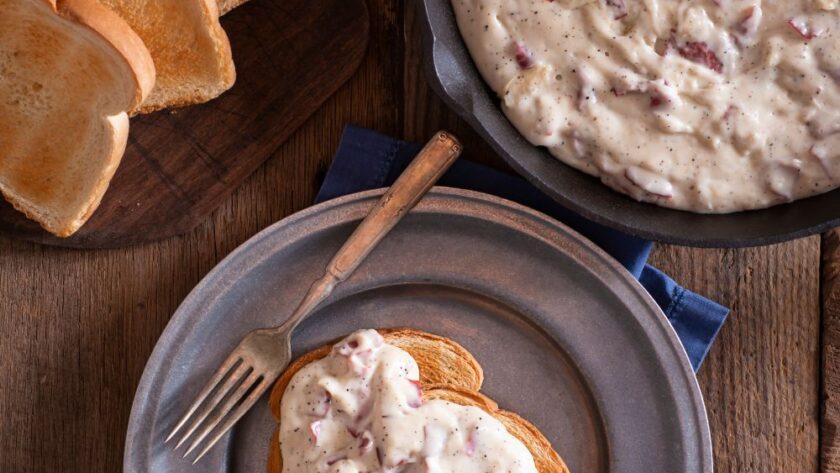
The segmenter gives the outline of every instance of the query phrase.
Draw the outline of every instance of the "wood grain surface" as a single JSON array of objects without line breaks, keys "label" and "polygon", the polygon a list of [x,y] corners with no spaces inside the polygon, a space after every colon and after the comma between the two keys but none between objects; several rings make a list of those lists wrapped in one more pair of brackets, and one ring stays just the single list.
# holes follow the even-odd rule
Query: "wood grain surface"
[{"label": "wood grain surface", "polygon": [[[505,165],[429,91],[420,67],[421,54],[413,1],[369,0],[371,42],[360,70],[216,210],[196,228],[179,237],[123,249],[94,251],[54,248],[0,238],[0,369],[0,472],[120,471],[126,425],[134,391],[147,358],[171,314],[193,286],[225,255],[261,228],[310,204],[345,123],[354,123],[421,142],[440,127],[455,132],[465,145],[465,156],[506,170]],[[699,376],[707,405],[714,440],[716,472],[819,472],[820,334],[820,238],[814,237],[779,245],[741,250],[702,250],[658,245],[652,261],[691,289],[734,308]]]},{"label": "wood grain surface", "polygon": [[823,377],[822,390],[821,453],[822,471],[826,473],[840,473],[840,437],[838,431],[840,424],[840,230],[836,229],[823,235],[822,295],[823,305],[822,356],[822,371]]},{"label": "wood grain surface", "polygon": [[282,143],[344,83],[352,76],[364,56],[368,34],[368,17],[365,0],[259,0],[237,9],[222,19],[222,24],[229,36],[237,70],[237,80],[233,88],[220,97],[205,104],[133,117],[125,156],[101,204],[90,220],[73,237],[65,239],[53,237],[0,199],[0,231],[9,235],[54,245],[88,248],[116,247],[155,240],[183,233],[197,226],[236,189],[263,162],[274,155]]},{"label": "wood grain surface", "polygon": [[820,314],[819,281],[820,239],[816,236],[779,245],[739,250],[701,250],[660,245],[653,253],[651,263],[667,272],[687,287],[731,307],[732,311],[699,375],[712,431],[716,472],[817,472],[819,465],[819,407],[820,365],[819,354]]}]

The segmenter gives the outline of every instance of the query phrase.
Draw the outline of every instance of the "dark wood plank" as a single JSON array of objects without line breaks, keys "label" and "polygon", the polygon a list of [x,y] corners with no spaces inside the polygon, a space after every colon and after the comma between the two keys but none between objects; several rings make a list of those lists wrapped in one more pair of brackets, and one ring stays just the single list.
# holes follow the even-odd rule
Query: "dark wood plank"
[{"label": "dark wood plank", "polygon": [[705,250],[659,245],[652,255],[652,262],[689,288],[731,307],[732,311],[699,375],[713,435],[716,472],[817,472],[819,463],[819,343],[820,321],[819,280],[820,237],[811,237],[779,245],[739,250]]},{"label": "dark wood plank", "polygon": [[394,87],[402,77],[402,50],[391,46],[402,42],[401,7],[388,0],[370,0],[371,46],[359,71],[250,177],[209,218],[183,236],[124,249],[89,251],[46,247],[0,237],[0,378],[0,472],[121,472],[125,431],[135,388],[151,350],[169,318],[188,292],[219,260],[254,233],[286,215],[310,205],[324,170],[328,165],[344,124],[350,122],[398,134],[401,128],[402,91]]},{"label": "dark wood plank", "polygon": [[[699,376],[706,402],[713,436],[716,472],[816,472],[818,467],[819,319],[819,238],[813,238],[767,247],[738,250],[705,250],[661,245],[653,252],[652,261],[687,287],[733,308],[731,315]],[[413,10],[408,8],[406,18],[406,118],[404,135],[418,142],[440,127],[450,128],[465,144],[465,157],[504,169],[508,168],[461,119],[448,110],[429,88],[419,68],[422,63],[421,35]]]},{"label": "dark wood plank", "polygon": [[132,121],[126,154],[101,205],[89,222],[70,239],[54,238],[6,204],[0,207],[0,230],[10,235],[56,245],[91,248],[120,246],[172,236],[192,229],[217,207],[261,164],[276,153],[281,144],[345,82],[353,75],[364,55],[368,34],[368,14],[363,0],[255,0],[223,17],[222,23],[230,39],[237,69],[237,82],[231,90],[206,104],[135,117]]},{"label": "dark wood plank", "polygon": [[840,228],[822,235],[822,295],[823,311],[822,334],[822,405],[821,428],[821,472],[826,473],[840,473],[840,439],[838,431],[840,424]]}]

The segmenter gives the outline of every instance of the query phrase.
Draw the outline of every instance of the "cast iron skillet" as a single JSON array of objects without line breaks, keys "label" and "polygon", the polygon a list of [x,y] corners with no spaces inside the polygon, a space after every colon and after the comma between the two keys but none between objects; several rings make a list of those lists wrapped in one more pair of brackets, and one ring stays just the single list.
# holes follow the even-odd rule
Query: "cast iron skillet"
[{"label": "cast iron skillet", "polygon": [[724,215],[706,215],[668,209],[636,201],[608,188],[597,179],[564,164],[553,157],[543,148],[533,146],[514,128],[501,111],[495,93],[486,85],[473,63],[459,33],[450,0],[421,0],[418,5],[423,21],[426,71],[433,88],[453,110],[469,123],[514,169],[543,191],[565,206],[597,222],[640,237],[684,245],[708,247],[737,247],[769,244],[817,233],[840,224],[840,190],[772,208]]}]

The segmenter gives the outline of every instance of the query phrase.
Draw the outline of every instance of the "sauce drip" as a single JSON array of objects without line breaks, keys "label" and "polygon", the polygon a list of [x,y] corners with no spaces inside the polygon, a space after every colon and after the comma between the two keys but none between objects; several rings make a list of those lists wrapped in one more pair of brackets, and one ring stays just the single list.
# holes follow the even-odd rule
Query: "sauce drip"
[{"label": "sauce drip", "polygon": [[446,472],[483,473],[492,471],[537,473],[533,458],[525,446],[508,432],[500,422],[479,408],[463,406],[440,400],[423,401],[417,364],[408,353],[385,342],[376,330],[362,330],[352,334],[335,346],[326,358],[310,363],[295,374],[286,389],[281,404],[280,440],[284,473],[319,472],[342,473],[371,472]]}]

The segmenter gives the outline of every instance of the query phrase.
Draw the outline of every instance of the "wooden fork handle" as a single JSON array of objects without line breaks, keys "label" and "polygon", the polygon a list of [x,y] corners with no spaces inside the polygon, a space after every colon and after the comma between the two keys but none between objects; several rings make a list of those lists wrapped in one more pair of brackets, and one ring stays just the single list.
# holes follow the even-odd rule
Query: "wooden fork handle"
[{"label": "wooden fork handle", "polygon": [[381,198],[331,260],[323,277],[314,283],[293,315],[284,324],[282,328],[287,330],[291,329],[329,295],[336,284],[348,278],[359,266],[383,238],[419,201],[452,164],[461,153],[461,145],[455,137],[444,131],[440,131],[424,147],[407,168]]},{"label": "wooden fork handle", "polygon": [[396,181],[386,192],[337,253],[327,267],[327,271],[335,276],[341,282],[352,274],[381,240],[419,201],[460,155],[461,147],[456,138],[444,131],[440,131],[425,146]]}]

